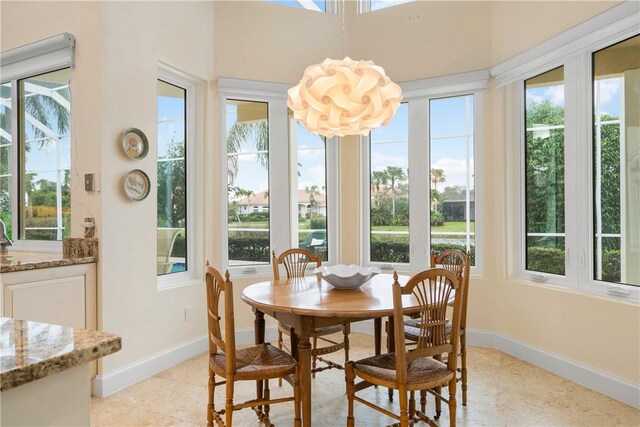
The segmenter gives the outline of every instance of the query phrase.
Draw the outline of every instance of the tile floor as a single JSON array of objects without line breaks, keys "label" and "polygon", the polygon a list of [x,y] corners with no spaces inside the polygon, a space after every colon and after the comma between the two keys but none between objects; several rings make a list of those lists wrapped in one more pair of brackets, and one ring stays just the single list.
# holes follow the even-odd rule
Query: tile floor
[{"label": "tile floor", "polygon": [[[495,350],[470,347],[468,359],[470,374],[468,407],[462,407],[459,399],[457,419],[458,425],[467,426],[640,426],[640,411],[522,361]],[[208,371],[206,354],[202,354],[106,398],[92,398],[92,426],[185,426],[206,425],[206,410]],[[343,371],[332,369],[318,374],[312,385],[313,397],[313,426],[346,426],[347,407]],[[393,420],[356,402],[355,411],[356,426],[381,426],[390,424]],[[352,333],[351,338],[351,359],[357,359],[372,354],[373,338],[367,335]],[[293,408],[291,402],[272,406],[271,417],[273,423],[280,426],[292,426]],[[392,404],[388,400],[386,390],[370,388],[360,393],[368,399],[397,412],[397,397]],[[252,410],[245,409],[234,413],[234,426],[260,426]],[[236,402],[253,398],[256,383],[242,382],[236,384]],[[274,380],[271,386],[273,396],[290,394],[291,388],[286,382],[281,389]],[[216,393],[216,403],[218,407],[224,403],[224,389]],[[449,425],[448,412],[443,404],[442,425]],[[433,397],[428,399],[428,415],[433,416]],[[339,361],[341,353],[335,353],[331,359]]]}]

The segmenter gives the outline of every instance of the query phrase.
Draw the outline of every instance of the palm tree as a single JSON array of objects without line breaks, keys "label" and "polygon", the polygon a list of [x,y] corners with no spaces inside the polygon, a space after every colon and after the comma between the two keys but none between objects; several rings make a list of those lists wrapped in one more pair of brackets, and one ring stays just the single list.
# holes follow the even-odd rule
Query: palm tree
[{"label": "palm tree", "polygon": [[380,195],[380,190],[381,186],[386,186],[388,183],[389,177],[386,171],[373,171],[371,177],[371,185],[375,188],[375,193],[376,207],[379,207],[380,203],[379,199]]},{"label": "palm tree", "polygon": [[243,143],[247,141],[254,140],[256,151],[260,151],[257,155],[257,163],[264,168],[268,168],[268,156],[269,140],[268,123],[265,119],[260,121],[242,122],[236,122],[229,130],[227,134],[227,153],[229,153],[228,160],[228,177],[229,185],[233,185],[237,176],[239,167],[238,162],[238,154],[241,150]]},{"label": "palm tree", "polygon": [[435,168],[431,170],[431,181],[434,186],[434,188],[437,192],[437,184],[440,183],[444,183],[446,180],[446,176],[443,170],[444,169]]},{"label": "palm tree", "polygon": [[392,218],[395,219],[395,201],[396,185],[395,187],[396,182],[400,182],[406,180],[407,176],[404,171],[401,167],[393,166],[386,166],[385,173],[387,174],[391,184],[392,200]]},{"label": "palm tree", "polygon": [[[433,183],[434,189],[437,195],[437,184],[440,183],[444,183],[446,180],[446,176],[443,170],[444,169],[435,168],[431,169],[431,182]],[[435,202],[435,209],[437,210],[438,201],[436,197]]]},{"label": "palm tree", "polygon": [[318,203],[314,196],[316,196],[321,194],[319,190],[317,185],[312,185],[311,187],[307,186],[306,188],[305,186],[305,191],[308,195],[309,197],[309,201],[311,208],[311,216],[312,216],[317,213]]}]

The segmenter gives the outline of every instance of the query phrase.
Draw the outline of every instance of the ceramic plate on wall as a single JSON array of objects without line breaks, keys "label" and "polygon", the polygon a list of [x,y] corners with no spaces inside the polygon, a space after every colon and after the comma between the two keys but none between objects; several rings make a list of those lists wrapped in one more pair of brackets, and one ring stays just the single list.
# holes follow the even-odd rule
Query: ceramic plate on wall
[{"label": "ceramic plate on wall", "polygon": [[138,201],[144,200],[148,196],[150,189],[150,181],[148,175],[143,171],[139,169],[135,169],[126,174],[124,186],[125,193],[131,200]]},{"label": "ceramic plate on wall", "polygon": [[129,128],[124,133],[122,139],[122,146],[125,153],[130,159],[142,159],[147,155],[149,148],[148,140],[145,134],[140,130],[136,128]]}]

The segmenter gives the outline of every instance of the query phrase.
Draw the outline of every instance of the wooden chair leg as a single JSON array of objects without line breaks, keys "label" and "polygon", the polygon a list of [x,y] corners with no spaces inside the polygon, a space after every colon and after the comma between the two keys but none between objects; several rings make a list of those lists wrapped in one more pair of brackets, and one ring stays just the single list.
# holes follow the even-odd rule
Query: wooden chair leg
[{"label": "wooden chair leg", "polygon": [[315,351],[317,348],[317,337],[313,337],[312,350],[312,377],[314,380],[316,375],[315,371],[317,363],[317,354],[316,356]]},{"label": "wooden chair leg", "polygon": [[345,361],[344,360],[345,366],[349,359],[349,341],[350,325],[346,323],[343,327],[344,341]]},{"label": "wooden chair leg", "polygon": [[213,427],[213,412],[215,409],[214,404],[215,382],[215,375],[213,371],[209,370],[208,393],[207,417],[207,427]]},{"label": "wooden chair leg", "polygon": [[466,363],[467,359],[466,344],[466,334],[462,334],[460,338],[461,350],[461,380],[462,386],[461,384],[462,394],[462,405],[465,406],[467,405],[467,368]]},{"label": "wooden chair leg", "polygon": [[408,409],[407,395],[407,391],[404,387],[400,387],[398,391],[399,395],[400,411],[400,427],[407,427],[409,422]]},{"label": "wooden chair leg", "polygon": [[[393,329],[394,316],[389,316],[386,323],[387,343],[387,352],[395,352],[395,339]],[[389,387],[388,392],[389,401],[393,401],[393,389]],[[400,339],[404,339],[404,337],[400,337]],[[400,322],[403,319],[399,319]]]},{"label": "wooden chair leg", "polygon": [[424,414],[426,414],[426,399],[427,391],[425,390],[421,390],[420,393],[420,398],[421,412]]},{"label": "wooden chair leg", "polygon": [[[264,381],[264,392],[263,396],[265,400],[270,400],[269,380],[268,379]],[[266,404],[265,406],[264,404],[264,412],[267,418],[269,417],[270,408],[270,404]]]},{"label": "wooden chair leg", "polygon": [[295,416],[294,421],[294,427],[301,427],[302,423],[301,416],[301,400],[300,377],[300,371],[299,364],[297,364],[295,369],[294,376],[294,412]]},{"label": "wooden chair leg", "polygon": [[[439,420],[442,411],[441,406],[442,408],[442,402],[437,396],[435,399],[435,403],[436,413],[434,417],[435,420]],[[435,387],[434,390],[437,394],[441,394],[442,392],[442,387]]]},{"label": "wooden chair leg", "polygon": [[[278,325],[278,347],[281,351],[283,347],[283,335]],[[282,378],[279,378],[278,381],[278,386],[281,387],[282,387]]]},{"label": "wooden chair leg", "polygon": [[409,419],[414,419],[416,410],[415,407],[415,391],[411,391],[410,393],[409,406]]},{"label": "wooden chair leg", "polygon": [[232,378],[227,378],[226,383],[226,402],[225,406],[226,424],[228,426],[232,426],[233,412],[233,404],[234,386],[234,382]]},{"label": "wooden chair leg", "polygon": [[456,427],[456,408],[457,404],[456,399],[456,394],[457,380],[454,375],[454,377],[449,383],[449,401],[448,405],[449,409],[450,424],[449,422],[450,427]]},{"label": "wooden chair leg", "polygon": [[354,406],[355,384],[355,375],[353,367],[353,364],[350,362],[345,365],[345,374],[347,390],[348,404],[348,408],[347,427],[354,427]]}]

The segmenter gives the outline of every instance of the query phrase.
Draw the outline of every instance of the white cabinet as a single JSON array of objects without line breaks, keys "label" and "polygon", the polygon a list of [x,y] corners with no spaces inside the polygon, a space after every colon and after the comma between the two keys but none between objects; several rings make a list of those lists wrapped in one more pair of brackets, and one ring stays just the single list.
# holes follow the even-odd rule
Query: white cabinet
[{"label": "white cabinet", "polygon": [[3,316],[23,320],[28,320],[94,330],[97,328],[96,276],[96,269],[95,264],[79,264],[77,265],[63,266],[7,273],[2,273],[1,278],[4,303],[2,304]]}]

